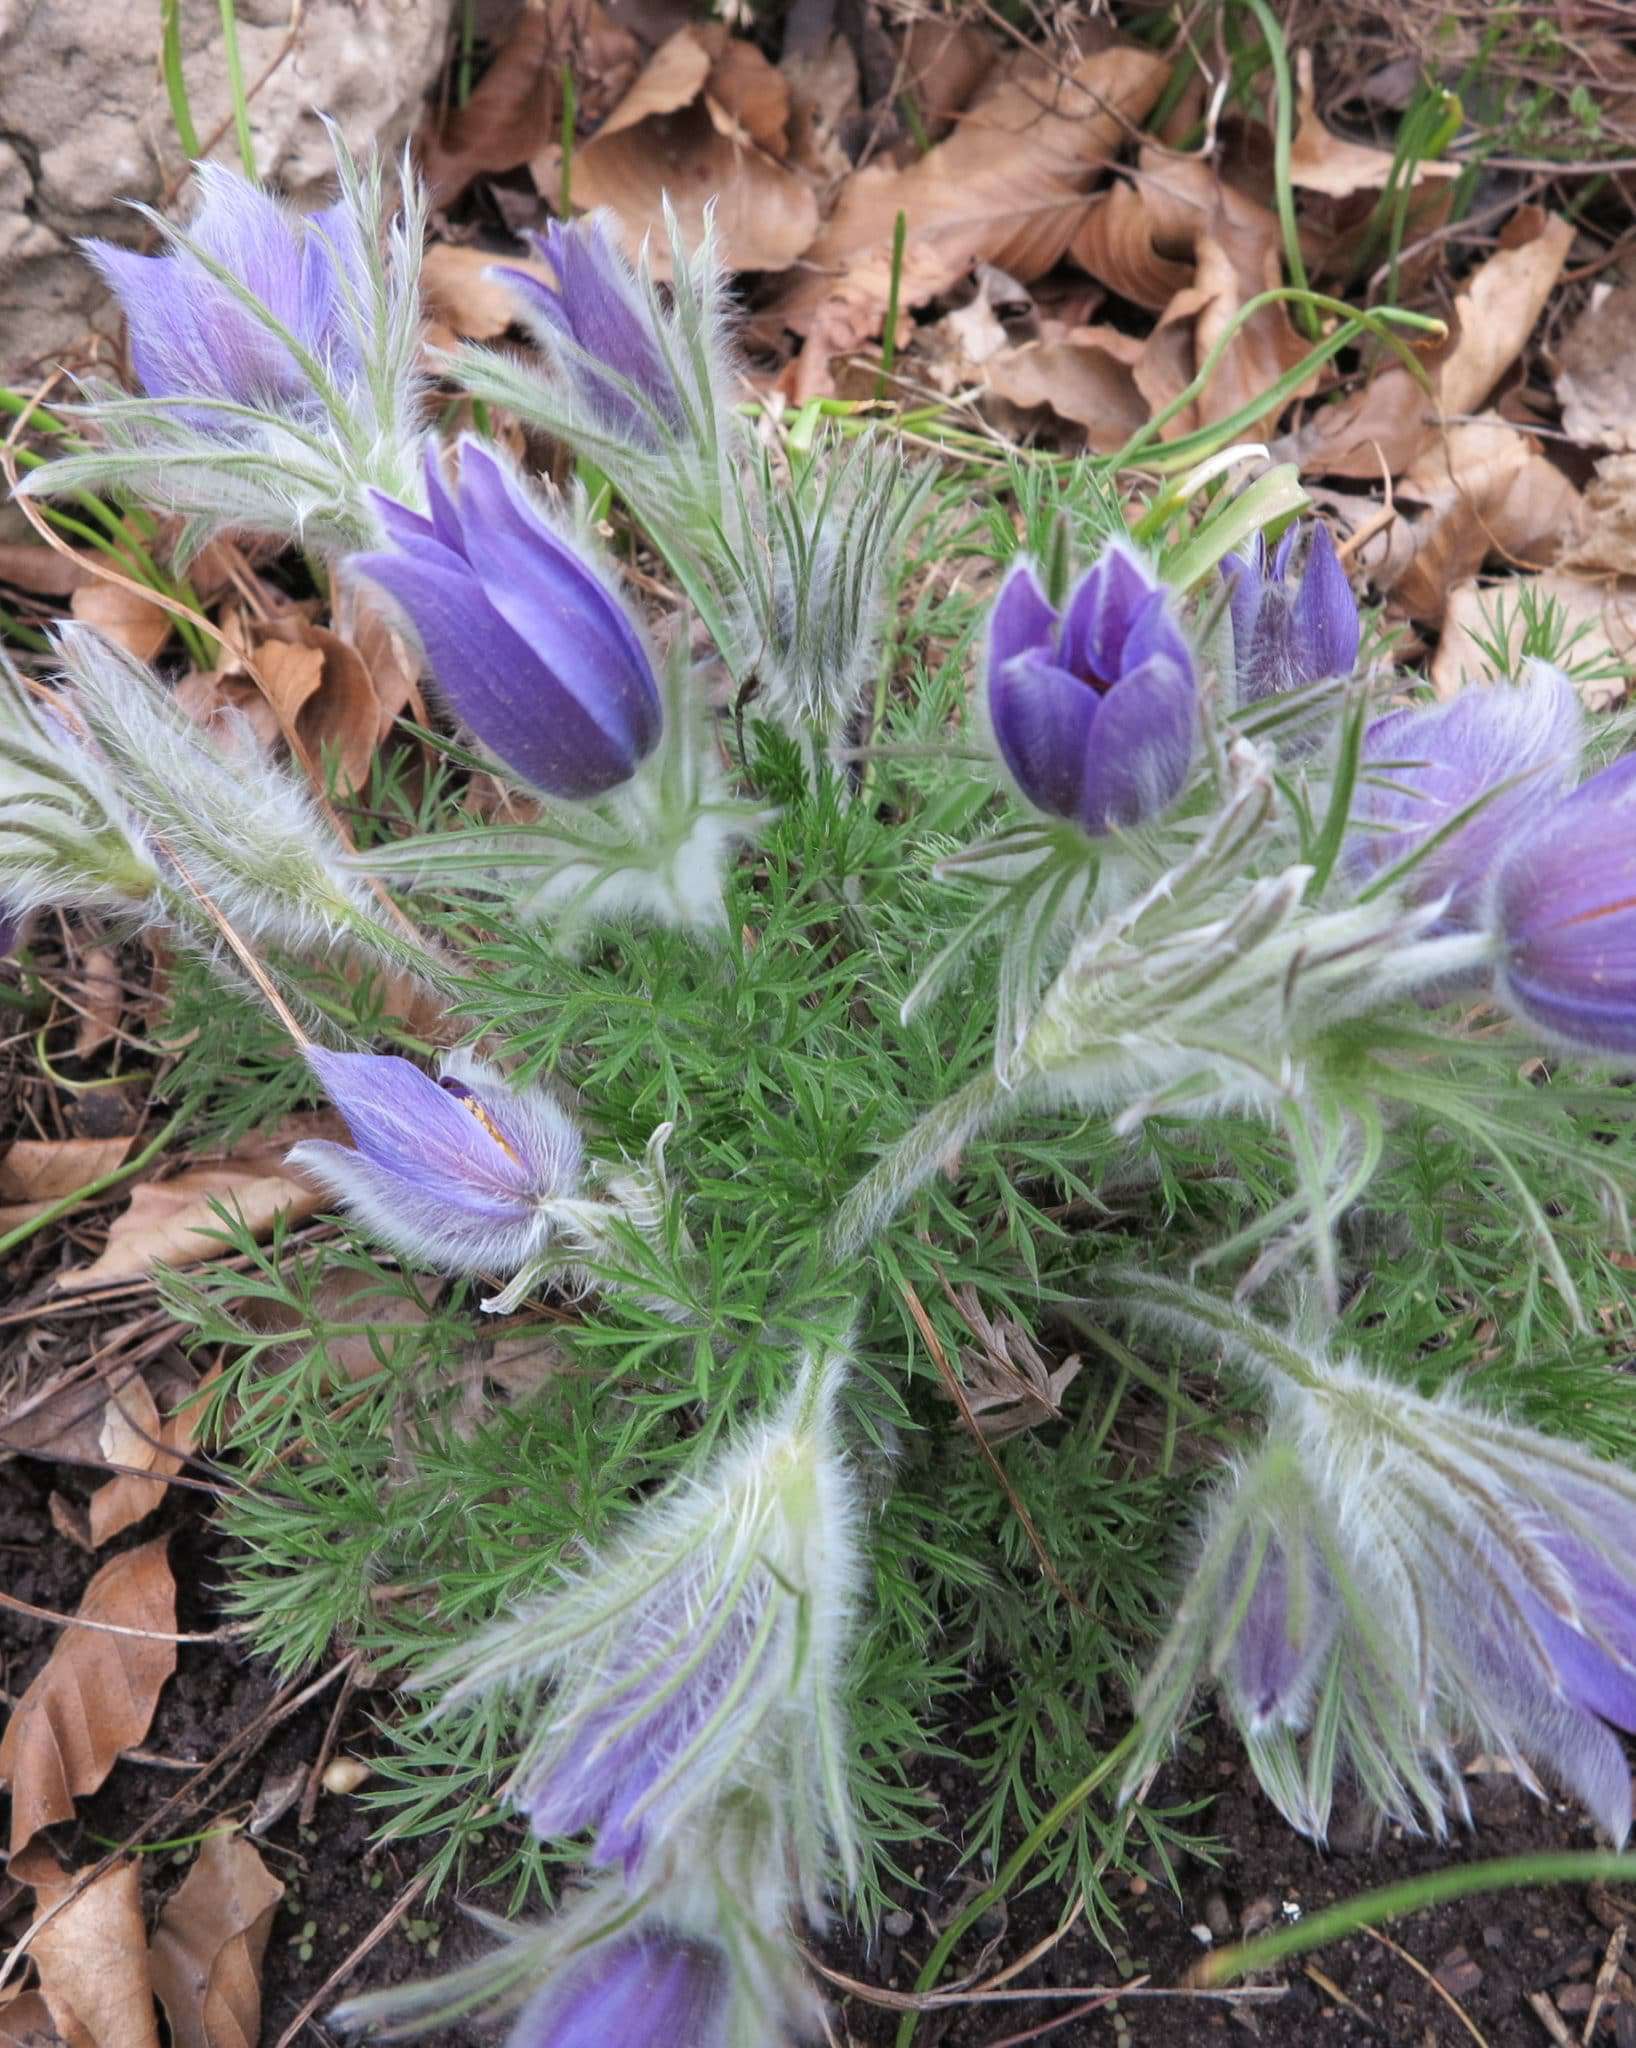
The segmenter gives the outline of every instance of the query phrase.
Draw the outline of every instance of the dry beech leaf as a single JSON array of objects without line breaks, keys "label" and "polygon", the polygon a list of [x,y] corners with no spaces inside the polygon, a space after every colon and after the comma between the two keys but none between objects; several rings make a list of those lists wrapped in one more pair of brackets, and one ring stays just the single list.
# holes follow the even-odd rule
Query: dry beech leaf
[{"label": "dry beech leaf", "polygon": [[1579,444],[1624,452],[1636,451],[1636,303],[1636,284],[1615,288],[1604,283],[1595,287],[1588,305],[1557,348],[1556,394],[1562,406],[1564,431]]},{"label": "dry beech leaf", "polygon": [[[1471,579],[1451,590],[1429,676],[1439,696],[1452,695],[1464,682],[1489,675],[1493,666],[1481,643],[1502,639],[1509,657],[1502,672],[1515,673],[1520,663],[1524,620],[1519,600],[1527,593],[1561,608],[1568,634],[1583,629],[1570,654],[1575,666],[1603,659],[1618,662],[1628,671],[1636,664],[1636,582],[1595,582],[1553,569],[1529,578],[1511,577],[1488,588]],[[1579,683],[1581,695],[1591,710],[1606,710],[1629,693],[1628,675]]]},{"label": "dry beech leaf", "polygon": [[0,582],[31,595],[45,597],[65,597],[82,587],[99,580],[95,572],[80,557],[61,554],[57,549],[41,544],[9,542],[0,544]]},{"label": "dry beech leaf", "polygon": [[1155,227],[1142,186],[1120,180],[1092,200],[1067,252],[1079,266],[1105,287],[1151,312],[1162,312],[1192,281],[1192,267],[1172,254],[1161,254],[1155,244]]},{"label": "dry beech leaf", "polygon": [[831,35],[823,47],[815,51],[784,50],[778,67],[790,86],[788,153],[790,162],[822,186],[830,186],[851,173],[852,163],[839,137],[843,123],[856,116],[859,106],[859,75],[857,59],[844,36]]},{"label": "dry beech leaf", "polygon": [[0,1996],[0,2048],[63,2048],[63,2041],[52,2022],[49,2008],[41,1992],[29,1990]]},{"label": "dry beech leaf", "polygon": [[[402,1332],[424,1326],[428,1311],[403,1295],[384,1293],[368,1274],[343,1269],[324,1271],[312,1296],[317,1315],[326,1320],[364,1326],[326,1343],[324,1356],[339,1380],[356,1381],[381,1370],[381,1354],[390,1359],[403,1345]],[[304,1319],[286,1304],[251,1297],[243,1302],[239,1310],[247,1326],[264,1333],[301,1327]],[[422,1281],[422,1292],[434,1303],[442,1291],[441,1281]],[[274,1356],[292,1363],[299,1353],[279,1347]]]},{"label": "dry beech leaf", "polygon": [[[100,1438],[104,1408],[103,1396],[94,1378],[71,1364],[33,1393],[20,1397],[0,1419],[0,1449],[93,1464],[101,1457]],[[141,1319],[100,1332],[99,1347],[111,1360],[132,1340],[140,1340],[149,1326]]]},{"label": "dry beech leaf", "polygon": [[217,1833],[207,1836],[184,1882],[165,1904],[153,1936],[150,1959],[152,1985],[169,2019],[173,2048],[258,2048],[261,2025],[261,1970],[274,1914],[286,1888],[270,1874],[254,1846],[241,1834]]},{"label": "dry beech leaf", "polygon": [[[328,757],[333,754],[342,790],[354,792],[366,789],[383,726],[382,710],[370,666],[358,649],[339,634],[299,618],[287,618],[270,625],[257,647],[257,659],[271,691],[289,685],[280,707],[317,772],[322,772]],[[275,672],[283,681],[275,686]]]},{"label": "dry beech leaf", "polygon": [[1446,415],[1476,412],[1521,353],[1565,265],[1574,230],[1568,221],[1524,207],[1507,229],[1510,246],[1502,246],[1475,271],[1456,296],[1453,339],[1428,365],[1436,403],[1405,368],[1394,360],[1360,391],[1318,412],[1280,452],[1297,461],[1304,474],[1378,478],[1383,457],[1393,477],[1400,476],[1437,435],[1438,404]]},{"label": "dry beech leaf", "polygon": [[549,0],[549,5],[525,7],[504,46],[494,56],[465,105],[450,111],[440,131],[424,136],[418,153],[435,204],[446,207],[478,175],[509,170],[530,161],[561,132],[563,67],[571,68],[579,94],[579,119],[594,122],[634,76],[640,63],[640,46],[628,28],[614,24],[595,0]]},{"label": "dry beech leaf", "polygon": [[924,133],[935,141],[941,139],[1000,61],[993,39],[976,27],[942,17],[924,16],[911,22],[903,44],[901,94],[913,104]]},{"label": "dry beech leaf", "polygon": [[174,700],[194,722],[208,729],[216,725],[224,712],[230,711],[247,721],[255,740],[268,751],[279,745],[281,735],[277,717],[266,695],[252,684],[226,669],[190,672],[179,680],[173,691]]},{"label": "dry beech leaf", "polygon": [[1584,494],[1582,531],[1560,557],[1560,566],[1592,573],[1636,576],[1636,454],[1615,454],[1602,460]]},{"label": "dry beech leaf", "polygon": [[[1290,152],[1290,178],[1297,187],[1335,199],[1386,189],[1396,160],[1390,151],[1340,138],[1325,128],[1316,111],[1312,53],[1304,49],[1297,54],[1298,121]],[[1453,178],[1460,174],[1458,164],[1421,160],[1414,169],[1410,183]]]},{"label": "dry beech leaf", "polygon": [[1105,326],[1078,326],[1054,334],[1055,322],[1044,322],[1040,340],[1006,348],[983,365],[988,388],[997,396],[1021,407],[1048,406],[1056,415],[1085,427],[1087,448],[1096,453],[1112,453],[1148,420],[1149,409],[1134,379],[1133,366],[1145,346],[1141,340]]},{"label": "dry beech leaf", "polygon": [[420,666],[409,644],[375,607],[359,601],[354,592],[344,624],[345,636],[366,666],[373,689],[377,715],[376,748],[383,743],[400,717],[408,709],[422,725],[429,723],[427,708],[419,687]]},{"label": "dry beech leaf", "polygon": [[58,1140],[17,1139],[0,1157],[0,1232],[36,1217],[54,1203],[118,1168],[134,1142],[131,1136],[103,1138],[74,1138]]},{"label": "dry beech leaf", "polygon": [[64,2048],[158,2048],[159,2037],[148,1966],[138,1859],[118,1862],[73,1897],[78,1875],[66,1872],[37,1844],[26,1860],[26,1873],[18,1872],[36,1891],[36,1926],[29,1950],[39,1973],[41,1994]]},{"label": "dry beech leaf", "polygon": [[1515,566],[1537,569],[1553,562],[1563,541],[1576,530],[1579,497],[1572,484],[1543,456],[1536,440],[1492,415],[1451,427],[1404,472],[1398,489],[1402,506],[1388,526],[1363,549],[1359,558],[1376,584],[1416,621],[1440,622],[1452,587],[1474,575],[1491,553]]},{"label": "dry beech leaf", "polygon": [[817,199],[809,180],[785,162],[791,85],[750,43],[731,38],[721,23],[696,23],[667,38],[596,134],[579,147],[574,162],[574,194],[585,206],[611,208],[632,254],[649,237],[651,259],[658,274],[667,272],[668,249],[663,229],[662,200],[668,197],[686,242],[701,240],[707,204],[714,203],[716,232],[724,262],[733,270],[782,270],[800,258],[818,229]]},{"label": "dry beech leaf", "polygon": [[556,281],[548,267],[533,259],[447,243],[434,243],[425,250],[421,282],[426,305],[432,318],[455,336],[478,341],[492,340],[504,333],[516,317],[515,303],[507,287],[484,274],[496,264],[520,270],[550,285]]},{"label": "dry beech leaf", "polygon": [[[132,1380],[110,1397],[100,1445],[110,1464],[139,1468],[114,1474],[93,1492],[87,1505],[85,1531],[89,1546],[98,1548],[144,1519],[162,1503],[168,1490],[164,1480],[179,1471],[193,1448],[205,1411],[199,1395],[215,1376],[215,1369],[198,1383],[190,1373],[171,1384],[168,1412],[162,1413],[151,1389],[141,1380]],[[138,1477],[139,1472],[153,1472],[153,1478]]]},{"label": "dry beech leaf", "polygon": [[890,295],[894,228],[900,210],[908,222],[898,301],[903,314],[945,291],[983,260],[1028,283],[1060,261],[1084,220],[1087,189],[1118,149],[1131,126],[1148,113],[1169,74],[1166,62],[1138,49],[1101,49],[1059,77],[1029,52],[975,98],[954,132],[906,169],[870,165],[852,175],[793,281],[774,310],[807,344],[794,378],[794,395],[803,399],[825,387],[829,356],[851,350],[879,334]]},{"label": "dry beech leaf", "polygon": [[97,629],[140,661],[151,662],[169,638],[173,622],[170,614],[138,593],[100,579],[75,588],[69,606],[75,618]]},{"label": "dry beech leaf", "polygon": [[119,1024],[124,1002],[123,982],[116,955],[105,947],[89,947],[79,957],[68,988],[80,1011],[74,1044],[75,1056],[88,1059],[113,1037]]},{"label": "dry beech leaf", "polygon": [[212,1203],[237,1210],[257,1238],[264,1236],[281,1213],[295,1224],[316,1212],[322,1202],[318,1190],[282,1165],[284,1154],[303,1137],[345,1135],[339,1119],[326,1112],[288,1117],[273,1132],[257,1134],[219,1162],[190,1166],[167,1180],[143,1183],[112,1225],[103,1253],[90,1265],[62,1275],[55,1284],[63,1292],[139,1277],[156,1265],[184,1267],[222,1254],[221,1225]]},{"label": "dry beech leaf", "polygon": [[[150,1726],[160,1692],[176,1666],[176,1646],[170,1641],[69,1626],[63,1628],[49,1659],[25,1691],[0,1739],[0,1778],[12,1791],[10,1852],[14,1859],[41,1829],[72,1817],[75,1798],[94,1792],[104,1782],[122,1751],[140,1743]],[[76,1613],[85,1618],[168,1635],[175,1630],[175,1589],[162,1538],[110,1560],[91,1578]]]}]

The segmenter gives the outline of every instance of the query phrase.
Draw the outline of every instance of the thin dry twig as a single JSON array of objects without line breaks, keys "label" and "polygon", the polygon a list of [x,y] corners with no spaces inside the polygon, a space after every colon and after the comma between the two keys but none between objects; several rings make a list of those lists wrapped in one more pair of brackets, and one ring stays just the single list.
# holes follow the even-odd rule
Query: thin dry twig
[{"label": "thin dry twig", "polygon": [[354,1970],[387,1935],[427,1887],[432,1873],[428,1868],[414,1878],[369,1933],[328,1976],[303,2006],[275,2044],[275,2048],[290,2048],[308,2022]]},{"label": "thin dry twig", "polygon": [[[173,1633],[116,1624],[73,1615],[68,1615],[34,1605],[0,1589],[0,1607],[65,1628],[77,1627],[120,1636],[177,1644],[213,1644],[240,1639],[246,1632],[246,1624],[231,1624],[218,1631],[203,1633]],[[141,1472],[142,1477],[154,1476]]]},{"label": "thin dry twig", "polygon": [[1490,2048],[1487,2040],[1459,2002],[1428,1968],[1399,1944],[1376,1928],[1364,1925],[1362,1931],[1375,1940],[1422,1978],[1439,1998],[1444,2001],[1479,2048]]}]

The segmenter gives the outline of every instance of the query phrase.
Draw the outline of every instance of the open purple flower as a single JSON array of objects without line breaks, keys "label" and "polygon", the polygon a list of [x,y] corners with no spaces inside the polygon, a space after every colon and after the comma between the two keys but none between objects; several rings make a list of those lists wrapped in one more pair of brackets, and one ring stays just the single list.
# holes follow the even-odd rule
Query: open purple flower
[{"label": "open purple flower", "polygon": [[986,683],[989,720],[997,749],[1025,798],[1046,813],[1072,822],[1093,838],[1152,818],[1174,801],[1185,783],[1193,751],[1197,677],[1188,645],[1170,610],[1169,593],[1127,549],[1115,544],[1082,576],[1061,614],[1050,604],[1029,562],[1020,560],[1008,575],[990,615]]},{"label": "open purple flower", "polygon": [[1500,860],[1524,837],[1535,843],[1535,826],[1576,774],[1582,746],[1582,716],[1577,694],[1564,674],[1536,661],[1518,684],[1472,684],[1436,708],[1391,711],[1371,724],[1365,738],[1346,854],[1348,868],[1360,885],[1418,854],[1407,885],[1418,902],[1447,895],[1449,921],[1468,926],[1476,916],[1486,882]]},{"label": "open purple flower", "polygon": [[684,408],[658,342],[640,284],[611,237],[610,216],[598,214],[568,226],[556,221],[529,240],[556,276],[555,288],[523,271],[501,265],[492,272],[512,290],[526,319],[551,349],[563,371],[591,411],[610,429],[643,445],[658,446],[652,414],[673,432],[683,427]]},{"label": "open purple flower", "polygon": [[554,1232],[553,1204],[577,1191],[582,1167],[582,1138],[564,1111],[541,1089],[513,1089],[467,1054],[450,1055],[438,1080],[396,1055],[337,1053],[309,1046],[307,1061],[348,1123],[357,1150],[322,1139],[294,1147],[288,1160],[311,1175],[383,1243],[439,1271],[512,1274],[542,1250]]},{"label": "open purple flower", "polygon": [[[151,258],[95,238],[81,244],[122,303],[128,321],[133,369],[145,392],[158,399],[200,398],[304,416],[324,404],[286,334],[344,388],[360,374],[357,328],[348,315],[346,283],[350,281],[357,305],[367,305],[367,280],[353,216],[339,205],[304,219],[246,177],[206,162],[196,168],[202,198],[188,233],[199,252],[236,279],[267,312],[263,320],[194,251],[180,246]],[[203,405],[184,414],[200,430],[230,438],[243,434],[244,424],[231,414]]]},{"label": "open purple flower", "polygon": [[456,716],[520,778],[551,797],[593,799],[628,781],[660,739],[663,712],[658,684],[643,640],[620,602],[571,544],[550,524],[509,469],[478,440],[461,442],[459,490],[446,489],[434,450],[427,451],[428,518],[384,497],[375,500],[393,550],[351,557],[352,565],[396,599],[416,631],[444,696]]},{"label": "open purple flower", "polygon": [[507,2039],[506,2048],[637,2048],[727,2048],[734,1997],[728,1965],[720,1949],[706,1942],[681,1939],[650,1925],[590,1947],[538,1990],[522,2009]]},{"label": "open purple flower", "polygon": [[[1228,581],[1237,699],[1242,706],[1329,678],[1350,675],[1357,659],[1361,631],[1356,602],[1326,526],[1315,521],[1307,529],[1293,524],[1276,546],[1269,568],[1266,544],[1257,532],[1245,554],[1224,555],[1220,571]],[[1304,532],[1308,536],[1298,573],[1291,575]]]},{"label": "open purple flower", "polygon": [[1636,754],[1601,770],[1519,834],[1499,868],[1488,904],[1488,924],[1501,949],[1497,978],[1498,992],[1514,1011],[1551,1036],[1592,1052],[1636,1054]]}]

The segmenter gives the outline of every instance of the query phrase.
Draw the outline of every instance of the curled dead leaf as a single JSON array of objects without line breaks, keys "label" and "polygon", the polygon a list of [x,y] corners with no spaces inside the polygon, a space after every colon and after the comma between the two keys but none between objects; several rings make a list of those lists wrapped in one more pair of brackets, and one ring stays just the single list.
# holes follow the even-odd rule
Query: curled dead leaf
[{"label": "curled dead leaf", "polygon": [[1097,50],[1060,77],[1030,52],[1014,59],[975,97],[954,133],[904,170],[876,164],[854,173],[776,309],[781,321],[808,341],[796,380],[796,396],[809,396],[826,383],[828,356],[858,347],[879,334],[890,295],[895,221],[900,210],[908,223],[898,302],[904,313],[942,293],[984,260],[1029,283],[1061,259],[1083,222],[1089,186],[1155,102],[1169,72],[1165,61],[1133,47]]},{"label": "curled dead leaf", "polygon": [[[68,1626],[63,1629],[47,1662],[27,1688],[0,1739],[0,1780],[9,1785],[12,1799],[10,1849],[14,1860],[42,1828],[73,1817],[75,1798],[94,1792],[105,1780],[122,1751],[141,1742],[149,1729],[161,1690],[176,1667],[176,1645],[167,1640]],[[79,1617],[168,1636],[175,1631],[175,1589],[162,1538],[110,1560],[91,1579],[76,1611]]]},{"label": "curled dead leaf", "polygon": [[64,2048],[158,2048],[159,2037],[148,1966],[138,1862],[131,1859],[116,1863],[76,1894],[77,1874],[66,1872],[37,1846],[30,1853],[24,1880],[36,1888],[36,1928],[29,1949],[39,1973],[42,1996]]},{"label": "curled dead leaf", "polygon": [[154,1933],[150,1954],[151,1982],[169,2020],[173,2048],[258,2048],[261,2029],[261,1971],[274,1915],[286,1888],[271,1875],[252,1843],[239,1833],[214,1833],[207,1836],[181,1887],[167,1900]]},{"label": "curled dead leaf", "polygon": [[[116,1473],[91,1494],[86,1513],[86,1538],[97,1549],[156,1510],[167,1495],[165,1480],[181,1469],[193,1447],[205,1413],[200,1395],[219,1369],[215,1367],[202,1383],[185,1369],[164,1376],[162,1390],[167,1400],[164,1411],[146,1381],[134,1378],[110,1396],[101,1441],[102,1452],[111,1464],[138,1469]],[[151,1471],[153,1478],[138,1476]]]},{"label": "curled dead leaf", "polygon": [[496,264],[520,270],[549,284],[555,281],[548,267],[534,259],[449,243],[432,243],[425,252],[421,283],[426,305],[434,321],[455,338],[489,341],[504,333],[516,317],[515,303],[506,287],[485,274]]},{"label": "curled dead leaf", "polygon": [[104,580],[97,580],[75,587],[69,602],[73,617],[97,629],[140,661],[151,662],[169,638],[173,622],[170,613],[137,592]]},{"label": "curled dead leaf", "polygon": [[1582,529],[1561,555],[1561,566],[1588,573],[1636,576],[1636,454],[1616,454],[1602,460],[1584,495]]},{"label": "curled dead leaf", "polygon": [[341,789],[352,792],[366,789],[378,744],[392,718],[384,720],[371,669],[359,650],[336,632],[295,616],[272,623],[257,644],[257,661],[271,694],[279,695],[279,707],[318,774],[333,755]]},{"label": "curled dead leaf", "polygon": [[106,1138],[18,1139],[0,1157],[0,1230],[9,1229],[42,1213],[46,1208],[117,1169],[123,1162],[133,1142],[130,1135]]},{"label": "curled dead leaf", "polygon": [[[1402,168],[1393,152],[1339,137],[1324,126],[1315,105],[1313,56],[1310,49],[1297,52],[1297,123],[1290,150],[1289,169],[1293,185],[1337,200],[1362,192],[1384,192],[1395,171]],[[1414,163],[1408,179],[1411,184],[1458,177],[1459,164],[1422,159]]]},{"label": "curled dead leaf", "polygon": [[15,1987],[8,1993],[0,1993],[0,2048],[63,2048],[62,2037],[53,2026],[49,2008],[42,1994],[33,1990],[21,1990]]},{"label": "curled dead leaf", "polygon": [[79,1021],[74,1040],[74,1054],[81,1059],[91,1057],[117,1033],[124,999],[123,983],[116,955],[106,947],[88,947],[78,957],[67,991],[78,1007]]},{"label": "curled dead leaf", "polygon": [[1060,417],[1086,428],[1086,446],[1095,453],[1110,453],[1120,448],[1149,418],[1149,409],[1132,372],[1146,344],[1107,326],[1081,326],[1053,332],[1057,323],[1045,322],[1040,339],[996,352],[983,366],[988,387],[996,396],[1021,407],[1047,406]]},{"label": "curled dead leaf", "polygon": [[714,205],[717,238],[727,266],[739,271],[785,270],[803,254],[818,229],[818,204],[810,180],[786,161],[791,84],[750,43],[730,37],[722,24],[705,22],[679,29],[663,43],[597,133],[577,150],[574,167],[575,197],[586,206],[610,208],[633,255],[646,240],[657,274],[669,270],[661,203],[668,197],[688,243],[702,239],[707,205]]},{"label": "curled dead leaf", "polygon": [[141,1184],[111,1228],[103,1252],[91,1265],[63,1274],[55,1285],[64,1292],[137,1277],[156,1265],[183,1266],[221,1255],[221,1222],[213,1204],[234,1208],[257,1238],[265,1235],[281,1214],[296,1223],[315,1213],[321,1203],[318,1191],[283,1165],[283,1156],[301,1137],[341,1135],[343,1128],[336,1117],[325,1113],[287,1117],[270,1132],[258,1133],[218,1162],[195,1164],[167,1179]]},{"label": "curled dead leaf", "polygon": [[1636,451],[1636,351],[1632,345],[1636,332],[1636,284],[1614,287],[1604,283],[1594,288],[1590,301],[1557,349],[1556,391],[1563,410],[1563,430],[1581,444],[1624,452]]}]

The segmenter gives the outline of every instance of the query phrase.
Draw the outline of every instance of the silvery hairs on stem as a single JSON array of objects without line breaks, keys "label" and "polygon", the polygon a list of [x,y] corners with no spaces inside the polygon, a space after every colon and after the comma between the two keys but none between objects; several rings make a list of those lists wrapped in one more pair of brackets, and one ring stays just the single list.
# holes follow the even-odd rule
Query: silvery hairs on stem
[{"label": "silvery hairs on stem", "polygon": [[1460,1764],[1474,1748],[1502,1757],[1536,1791],[1533,1766],[1577,1797],[1615,1843],[1627,1838],[1632,1816],[1630,1767],[1613,1728],[1636,1732],[1636,1478],[1563,1442],[1488,1414],[1451,1389],[1430,1400],[1326,1348],[1283,1335],[1220,1298],[1161,1276],[1125,1271],[1104,1279],[1109,1307],[1222,1355],[1256,1382],[1269,1413],[1264,1447],[1232,1470],[1205,1509],[1195,1569],[1137,1702],[1143,1743],[1123,1789],[1131,1797],[1171,1742],[1195,1685],[1206,1677],[1220,1685],[1262,1786],[1295,1828],[1323,1839],[1337,1779],[1350,1778],[1381,1821],[1443,1834],[1451,1815],[1469,1820]]},{"label": "silvery hairs on stem", "polygon": [[839,438],[824,437],[783,464],[752,442],[736,409],[737,353],[730,329],[730,286],[716,247],[711,208],[699,247],[689,250],[668,202],[665,211],[671,285],[668,304],[646,248],[635,271],[617,248],[617,224],[606,214],[547,230],[535,245],[558,279],[554,289],[520,271],[496,267],[549,363],[549,376],[493,350],[467,347],[451,360],[451,373],[477,396],[502,404],[549,432],[602,469],[653,538],[701,616],[737,684],[759,683],[766,708],[805,746],[838,737],[874,672],[884,611],[902,538],[924,505],[930,476],[910,474],[896,450],[866,434],[843,455]]},{"label": "silvery hairs on stem", "polygon": [[195,166],[199,200],[190,228],[179,228],[145,206],[135,208],[163,239],[167,252],[152,258],[97,240],[84,245],[126,311],[138,395],[93,379],[69,411],[98,444],[44,464],[21,483],[24,493],[50,498],[79,489],[110,489],[182,517],[181,560],[222,530],[265,534],[324,554],[371,543],[378,534],[369,491],[418,502],[425,379],[419,367],[422,322],[418,287],[427,207],[406,155],[398,168],[395,218],[378,158],[357,163],[331,125],[340,190],[336,204],[305,218],[237,172],[207,162]]},{"label": "silvery hairs on stem", "polygon": [[84,724],[97,764],[157,857],[164,886],[153,907],[192,941],[214,952],[217,929],[199,905],[189,882],[215,905],[230,926],[250,940],[300,954],[337,946],[394,970],[408,970],[435,984],[445,977],[434,957],[394,923],[363,883],[345,865],[347,850],[323,817],[307,785],[263,751],[247,722],[230,713],[218,723],[219,741],[190,720],[144,664],[88,627],[68,623],[57,629],[56,644],[68,686],[66,701]]},{"label": "silvery hairs on stem", "polygon": [[768,1861],[792,1872],[807,1917],[821,1922],[832,1886],[855,1881],[856,1861],[843,1727],[842,1684],[862,1583],[855,1479],[839,1445],[834,1410],[846,1357],[831,1349],[809,1354],[779,1410],[628,1518],[621,1537],[538,1604],[487,1629],[422,1672],[418,1684],[441,1690],[438,1713],[495,1690],[520,1694],[529,1727],[508,1793],[543,1839],[593,1831],[592,1860],[621,1866],[630,1886],[684,1877],[700,1831],[708,1836],[714,1816],[732,1813],[769,1839]]},{"label": "silvery hairs on stem", "polygon": [[8,657],[0,650],[0,910],[13,925],[30,911],[47,908],[76,908],[148,918],[154,914],[161,885],[159,858],[129,809],[106,762],[57,712],[34,698]]}]

